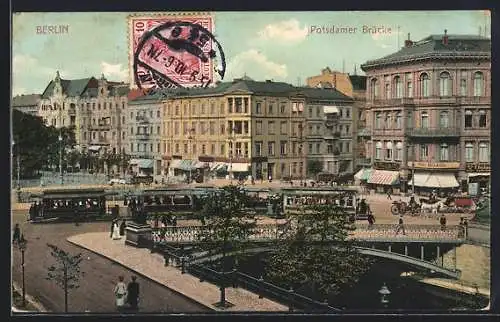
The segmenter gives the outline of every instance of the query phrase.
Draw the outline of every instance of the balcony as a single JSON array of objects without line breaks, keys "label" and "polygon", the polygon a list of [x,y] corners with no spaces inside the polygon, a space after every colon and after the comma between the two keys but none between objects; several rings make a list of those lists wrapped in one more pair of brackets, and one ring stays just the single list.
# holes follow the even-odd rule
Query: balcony
[{"label": "balcony", "polygon": [[385,128],[383,129],[373,129],[372,132],[372,136],[389,136],[402,137],[404,134],[404,132],[402,128],[398,129],[389,129]]},{"label": "balcony", "polygon": [[68,110],[68,115],[71,116],[76,116],[76,108],[74,107],[70,107]]},{"label": "balcony", "polygon": [[135,117],[137,123],[142,124],[149,123],[149,119],[145,116],[139,115]]},{"label": "balcony", "polygon": [[425,138],[438,137],[460,137],[460,128],[456,127],[439,127],[437,128],[408,128],[406,132],[409,137],[421,137]]},{"label": "balcony", "polygon": [[356,164],[360,166],[371,166],[371,158],[357,158],[356,160]]},{"label": "balcony", "polygon": [[396,98],[392,99],[377,99],[369,100],[367,101],[367,105],[373,107],[400,107],[406,105],[410,105],[414,104],[414,99],[412,98]]},{"label": "balcony", "polygon": [[363,128],[359,130],[357,135],[363,137],[368,137],[372,135],[372,130],[368,128]]},{"label": "balcony", "polygon": [[149,140],[150,138],[150,134],[148,133],[136,133],[135,136],[137,140]]},{"label": "balcony", "polygon": [[472,105],[479,104],[477,105],[487,104],[491,104],[491,97],[483,96],[469,96],[465,97],[457,97],[457,100],[459,104],[464,105]]},{"label": "balcony", "polygon": [[92,131],[107,131],[111,130],[111,124],[106,124],[102,123],[100,124],[93,124],[88,126],[88,129]]}]

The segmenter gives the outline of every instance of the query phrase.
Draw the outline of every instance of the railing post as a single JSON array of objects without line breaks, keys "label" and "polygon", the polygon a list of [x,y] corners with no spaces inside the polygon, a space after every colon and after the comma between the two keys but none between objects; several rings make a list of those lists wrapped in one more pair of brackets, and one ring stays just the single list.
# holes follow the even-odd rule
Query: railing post
[{"label": "railing post", "polygon": [[405,256],[408,256],[408,244],[405,244],[404,248],[405,254]]},{"label": "railing post", "polygon": [[388,246],[388,252],[392,252],[392,246],[390,243]]},{"label": "railing post", "polygon": [[[263,288],[262,285],[264,282],[263,276],[261,275],[259,279],[259,283],[261,283],[260,287],[261,289]],[[259,293],[259,299],[262,299],[263,297],[262,293],[260,291]]]},{"label": "railing post", "polygon": [[422,261],[424,261],[424,257],[425,259],[424,254],[424,245],[421,245],[421,256],[420,256]]},{"label": "railing post", "polygon": [[438,244],[436,247],[437,259],[436,257],[437,263],[439,263],[440,255],[440,247]]},{"label": "railing post", "polygon": [[[294,291],[292,287],[290,287],[290,289],[288,291],[290,295],[289,298],[290,298],[290,302],[292,302],[292,298],[294,293]],[[293,312],[293,308],[291,304],[289,306],[289,311],[292,312]]]},{"label": "railing post", "polygon": [[170,257],[168,253],[165,253],[164,255],[164,259],[165,261],[164,266],[169,266]]},{"label": "railing post", "polygon": [[181,259],[181,274],[185,274],[185,260],[186,260],[185,256],[182,256]]}]

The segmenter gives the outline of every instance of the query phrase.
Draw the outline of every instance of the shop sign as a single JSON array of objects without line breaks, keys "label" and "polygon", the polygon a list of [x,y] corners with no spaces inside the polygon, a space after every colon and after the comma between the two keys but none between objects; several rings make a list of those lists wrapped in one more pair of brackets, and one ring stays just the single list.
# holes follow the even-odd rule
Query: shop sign
[{"label": "shop sign", "polygon": [[421,169],[456,169],[460,168],[460,162],[432,162],[418,161],[412,162],[414,161],[409,161],[408,163],[408,167],[412,168]]},{"label": "shop sign", "polygon": [[376,161],[373,163],[373,167],[378,170],[398,171],[399,171],[400,167],[400,165],[399,163],[391,162],[384,162]]},{"label": "shop sign", "polygon": [[466,163],[465,171],[468,172],[490,172],[491,170],[491,168],[490,163],[486,162],[480,162],[478,163]]}]

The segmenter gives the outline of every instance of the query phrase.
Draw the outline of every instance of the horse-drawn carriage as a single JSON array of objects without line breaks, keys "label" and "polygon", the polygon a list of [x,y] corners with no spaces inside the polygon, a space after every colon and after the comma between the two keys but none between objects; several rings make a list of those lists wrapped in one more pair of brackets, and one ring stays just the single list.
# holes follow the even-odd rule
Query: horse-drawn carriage
[{"label": "horse-drawn carriage", "polygon": [[438,212],[445,213],[470,213],[476,210],[476,203],[472,198],[460,196],[448,196],[445,200],[435,197],[437,196],[432,196],[429,198],[419,198],[420,203],[415,201],[413,196],[408,203],[403,201],[394,201],[391,208],[391,212],[395,215],[404,214],[408,214],[415,215],[427,213],[437,214]]}]

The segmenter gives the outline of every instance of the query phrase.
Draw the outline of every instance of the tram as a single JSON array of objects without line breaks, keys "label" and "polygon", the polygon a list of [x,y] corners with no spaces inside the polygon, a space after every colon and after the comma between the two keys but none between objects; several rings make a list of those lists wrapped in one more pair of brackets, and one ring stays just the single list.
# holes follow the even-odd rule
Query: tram
[{"label": "tram", "polygon": [[352,220],[361,219],[365,219],[364,215],[359,214],[356,212],[357,206],[357,201],[356,196],[358,192],[355,188],[335,187],[285,187],[281,189],[284,214],[290,214],[297,213],[305,207],[320,204],[334,204],[343,207],[351,219]]},{"label": "tram", "polygon": [[111,192],[107,192],[103,189],[49,189],[40,194],[33,194],[29,197],[35,202],[31,205],[29,212],[29,222],[71,221],[103,219],[107,218],[106,203],[106,196],[115,194]]}]

